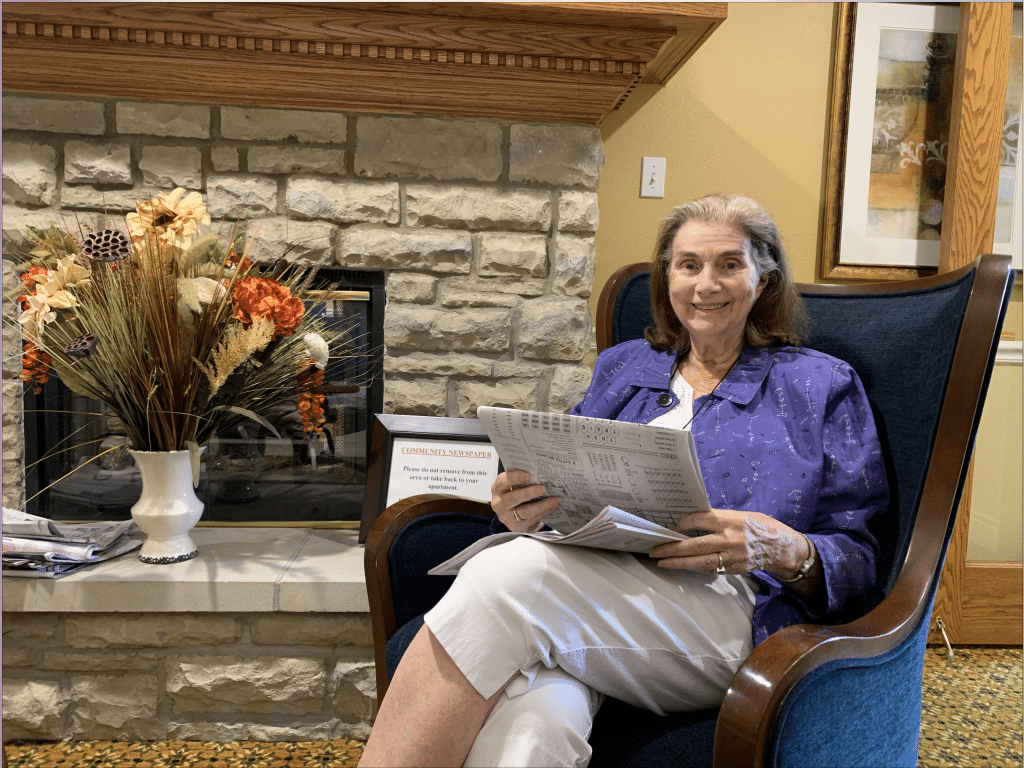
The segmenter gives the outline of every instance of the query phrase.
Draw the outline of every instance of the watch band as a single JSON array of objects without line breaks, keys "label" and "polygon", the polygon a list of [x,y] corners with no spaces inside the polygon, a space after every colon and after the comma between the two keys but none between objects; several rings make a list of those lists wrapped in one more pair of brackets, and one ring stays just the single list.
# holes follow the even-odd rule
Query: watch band
[{"label": "watch band", "polygon": [[797,575],[793,579],[788,579],[781,577],[776,577],[781,581],[785,583],[795,583],[805,578],[812,570],[817,560],[816,549],[812,541],[806,535],[801,533],[801,534],[808,544],[810,553],[807,559],[800,565]]}]

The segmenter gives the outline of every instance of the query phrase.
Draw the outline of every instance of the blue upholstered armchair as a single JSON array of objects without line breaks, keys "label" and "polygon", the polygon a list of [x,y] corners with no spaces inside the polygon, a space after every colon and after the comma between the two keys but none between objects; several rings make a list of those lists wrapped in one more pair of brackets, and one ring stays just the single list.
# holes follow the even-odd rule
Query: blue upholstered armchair
[{"label": "blue upholstered armchair", "polygon": [[[828,766],[913,766],[917,763],[924,655],[934,595],[963,489],[1013,278],[1007,257],[983,256],[966,268],[941,276],[876,285],[800,286],[814,325],[809,345],[848,361],[862,377],[879,426],[892,485],[893,507],[875,531],[883,545],[879,583],[863,617],[837,626],[797,625],[781,630],[757,647],[738,672],[720,709],[660,717],[609,698],[598,713],[591,738],[594,766]],[[451,584],[451,577],[429,577],[425,571],[489,532],[491,512],[487,504],[429,494],[405,499],[383,511],[366,540],[365,564],[376,652],[378,697],[384,696],[391,673],[428,610]],[[640,335],[650,323],[647,264],[623,268],[606,284],[598,308],[598,344],[602,348]]]}]

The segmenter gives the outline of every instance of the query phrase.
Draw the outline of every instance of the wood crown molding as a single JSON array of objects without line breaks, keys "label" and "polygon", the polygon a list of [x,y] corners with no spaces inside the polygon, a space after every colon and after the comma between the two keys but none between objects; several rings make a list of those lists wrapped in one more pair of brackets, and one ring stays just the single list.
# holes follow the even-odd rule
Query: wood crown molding
[{"label": "wood crown molding", "polygon": [[5,3],[3,15],[3,90],[121,98],[595,124],[620,105],[638,83],[664,84],[726,18],[727,3],[28,3]]}]

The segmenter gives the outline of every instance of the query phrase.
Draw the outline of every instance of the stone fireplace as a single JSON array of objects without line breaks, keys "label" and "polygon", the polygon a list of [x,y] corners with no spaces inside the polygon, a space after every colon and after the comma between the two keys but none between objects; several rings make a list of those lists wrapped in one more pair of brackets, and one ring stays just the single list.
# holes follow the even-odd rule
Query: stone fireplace
[{"label": "stone fireplace", "polygon": [[[4,94],[4,254],[23,248],[24,227],[60,221],[100,228],[106,214],[116,218],[133,209],[135,201],[178,186],[204,192],[215,227],[240,222],[254,239],[252,254],[268,260],[289,250],[290,258],[310,264],[385,272],[387,302],[384,325],[384,412],[416,415],[473,417],[479,404],[562,411],[574,404],[588,381],[592,323],[588,300],[592,287],[598,219],[596,188],[603,159],[602,139],[594,126],[409,117]],[[14,328],[4,327],[4,504],[21,508],[20,346]],[[9,289],[17,279],[5,257],[4,282]]]},{"label": "stone fireplace", "polygon": [[[256,238],[255,253],[280,254],[290,245],[296,260],[385,274],[384,411],[395,413],[472,417],[482,403],[562,411],[573,403],[589,379],[591,320],[589,306],[598,219],[596,187],[604,151],[594,126],[407,117],[4,94],[4,250],[17,247],[25,227],[60,220],[98,226],[106,211],[118,216],[155,191],[180,185],[203,191],[215,221],[242,222]],[[131,579],[94,608],[87,583],[14,584],[28,579],[5,579],[4,738],[263,740],[366,738],[375,709],[372,643],[362,584],[341,582],[335,559],[360,558],[353,531],[297,532],[206,528],[199,533],[241,540],[265,552],[263,561],[295,562],[305,575],[291,586],[273,581],[274,609],[258,611],[230,598],[231,584],[177,585],[168,596],[199,585],[201,594],[217,596],[210,606],[145,601],[139,612]],[[20,508],[24,501],[19,334],[4,326],[4,505]],[[350,598],[331,611],[303,595],[319,587]],[[5,289],[17,280],[4,258]],[[243,594],[261,594],[263,584],[247,584]],[[327,547],[328,567],[311,555]]]}]

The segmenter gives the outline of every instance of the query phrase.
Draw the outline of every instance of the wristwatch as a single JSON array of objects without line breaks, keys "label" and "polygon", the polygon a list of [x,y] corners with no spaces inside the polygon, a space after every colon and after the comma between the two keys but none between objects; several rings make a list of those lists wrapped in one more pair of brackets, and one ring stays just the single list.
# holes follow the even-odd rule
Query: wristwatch
[{"label": "wristwatch", "polygon": [[795,577],[791,579],[776,577],[781,581],[785,583],[795,583],[805,578],[810,573],[814,566],[817,558],[816,553],[816,549],[812,541],[805,535],[801,534],[807,542],[809,547],[809,557],[801,564]]}]

